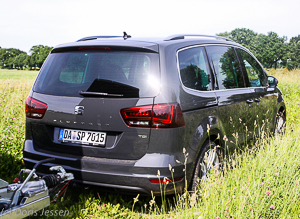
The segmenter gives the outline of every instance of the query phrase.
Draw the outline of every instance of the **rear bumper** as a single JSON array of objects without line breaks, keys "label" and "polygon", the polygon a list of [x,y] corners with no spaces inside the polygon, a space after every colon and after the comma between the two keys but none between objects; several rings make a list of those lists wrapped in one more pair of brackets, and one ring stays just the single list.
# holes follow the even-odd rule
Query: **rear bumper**
[{"label": "rear bumper", "polygon": [[[157,180],[158,178],[157,174],[159,169],[161,180],[165,177],[172,179],[171,173],[169,169],[169,163],[174,170],[174,178],[184,177],[184,166],[175,162],[176,160],[174,156],[163,154],[145,154],[140,160],[124,160],[114,159],[98,158],[82,156],[82,157],[37,150],[34,147],[32,140],[26,140],[24,144],[23,153],[23,159],[27,168],[32,168],[34,164],[43,159],[50,158],[55,158],[55,162],[42,165],[37,171],[42,174],[49,173],[49,167],[56,165],[61,165],[69,172],[73,172],[76,181],[81,183],[104,187],[109,187],[132,192],[137,193],[151,194],[151,190],[154,195],[161,195],[160,184],[158,183],[150,183],[151,179]],[[174,187],[173,183],[170,183],[161,187],[165,189],[165,194],[174,194]],[[177,192],[183,191],[184,185],[184,179],[175,182]]]}]

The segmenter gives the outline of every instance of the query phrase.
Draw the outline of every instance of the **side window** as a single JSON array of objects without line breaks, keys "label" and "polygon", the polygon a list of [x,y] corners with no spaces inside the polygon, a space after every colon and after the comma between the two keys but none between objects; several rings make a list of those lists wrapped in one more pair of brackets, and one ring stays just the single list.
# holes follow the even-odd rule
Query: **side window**
[{"label": "side window", "polygon": [[239,88],[244,87],[244,82],[242,73],[240,69],[238,61],[234,50],[232,47],[222,46],[207,46],[206,48],[209,58],[213,65],[215,72],[218,84],[218,86],[219,90],[224,89],[228,89]]},{"label": "side window", "polygon": [[263,71],[263,70],[257,61],[247,52],[241,49],[237,49],[237,50],[240,55],[242,60],[243,66],[247,74],[250,88],[251,87],[258,87],[265,86],[265,77]]},{"label": "side window", "polygon": [[180,71],[180,75],[183,85],[189,88],[201,91],[204,91],[211,90],[211,78],[210,73],[208,70],[208,65],[204,49],[203,47],[196,47],[194,48],[186,49],[179,52],[178,55],[179,67]]}]

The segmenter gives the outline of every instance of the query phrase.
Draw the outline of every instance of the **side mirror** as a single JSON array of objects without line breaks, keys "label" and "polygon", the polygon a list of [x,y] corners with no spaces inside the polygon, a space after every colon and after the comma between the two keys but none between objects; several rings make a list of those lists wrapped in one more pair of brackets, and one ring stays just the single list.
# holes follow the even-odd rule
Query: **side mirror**
[{"label": "side mirror", "polygon": [[278,81],[275,77],[271,76],[268,76],[268,79],[269,87],[276,87],[278,85]]}]

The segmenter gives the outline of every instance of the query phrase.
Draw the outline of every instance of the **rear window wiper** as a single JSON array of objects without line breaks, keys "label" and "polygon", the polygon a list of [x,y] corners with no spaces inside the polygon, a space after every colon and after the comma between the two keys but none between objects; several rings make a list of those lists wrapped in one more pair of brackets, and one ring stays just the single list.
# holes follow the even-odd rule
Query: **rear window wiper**
[{"label": "rear window wiper", "polygon": [[79,94],[85,96],[97,97],[98,96],[106,97],[125,98],[139,98],[139,88],[134,87],[130,85],[114,81],[103,79],[95,79],[86,91],[79,91]]},{"label": "rear window wiper", "polygon": [[125,95],[121,94],[113,94],[101,92],[95,92],[83,91],[79,91],[79,94],[85,96],[101,96],[116,97],[122,97]]}]

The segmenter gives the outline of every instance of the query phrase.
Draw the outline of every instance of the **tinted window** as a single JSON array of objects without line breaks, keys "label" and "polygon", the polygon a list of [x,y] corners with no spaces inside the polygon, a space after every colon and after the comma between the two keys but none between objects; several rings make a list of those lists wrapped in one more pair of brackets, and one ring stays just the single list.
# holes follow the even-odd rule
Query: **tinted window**
[{"label": "tinted window", "polygon": [[121,94],[126,93],[125,97],[130,97],[130,91],[134,91],[134,97],[151,97],[157,95],[159,91],[160,84],[158,67],[158,54],[135,52],[101,52],[89,51],[85,52],[82,51],[78,52],[72,52],[52,53],[44,64],[34,86],[34,91],[47,94],[66,96],[81,96],[78,92],[83,91],[91,92],[116,93]]},{"label": "tinted window", "polygon": [[220,46],[208,46],[206,47],[209,58],[211,61],[213,65],[216,75],[219,89],[230,89],[244,87],[244,83],[242,73],[240,69],[238,61],[234,50],[232,47]]},{"label": "tinted window", "polygon": [[186,87],[202,91],[206,91],[211,89],[211,79],[207,64],[204,48],[202,47],[197,47],[195,48],[187,49],[179,52],[178,54],[180,74],[182,82]]},{"label": "tinted window", "polygon": [[259,64],[250,54],[243,50],[239,49],[237,49],[241,57],[243,64],[243,66],[247,74],[250,88],[251,87],[260,87],[265,85],[265,79],[264,75],[263,70]]}]

